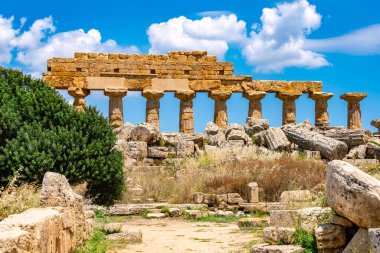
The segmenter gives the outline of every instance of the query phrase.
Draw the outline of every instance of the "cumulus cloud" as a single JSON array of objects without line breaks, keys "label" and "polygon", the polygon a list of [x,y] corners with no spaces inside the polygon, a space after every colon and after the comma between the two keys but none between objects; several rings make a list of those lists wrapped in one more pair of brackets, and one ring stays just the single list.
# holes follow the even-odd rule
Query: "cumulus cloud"
[{"label": "cumulus cloud", "polygon": [[261,18],[261,25],[255,24],[252,28],[249,39],[243,48],[242,52],[248,64],[252,65],[257,72],[281,72],[284,68],[291,67],[295,67],[318,68],[329,64],[323,55],[317,53],[304,48],[306,37],[314,30],[318,29],[321,24],[321,15],[316,12],[316,7],[310,4],[305,0],[298,0],[290,3],[282,3],[278,4],[273,8],[264,8]]},{"label": "cumulus cloud", "polygon": [[202,17],[218,17],[223,15],[227,16],[233,13],[230,12],[228,11],[205,11],[203,12],[199,12],[196,14]]},{"label": "cumulus cloud", "polygon": [[225,14],[218,17],[205,17],[199,20],[191,20],[183,16],[171,19],[166,22],[152,24],[148,29],[147,33],[151,47],[149,50],[150,53],[167,53],[168,51],[183,50],[207,50],[211,54],[215,55],[222,61],[228,49],[228,43],[236,43],[245,40],[246,36],[246,24],[244,21],[238,20],[236,15],[231,14],[227,16]]},{"label": "cumulus cloud", "polygon": [[341,36],[323,39],[306,40],[305,44],[305,48],[316,51],[321,52],[336,52],[349,54],[356,55],[371,55],[380,54],[380,24],[376,24],[352,32]]},{"label": "cumulus cloud", "polygon": [[[12,25],[13,21],[13,17],[7,19],[0,16],[0,63],[7,64],[11,62],[12,58],[11,50],[16,49],[16,56],[15,61],[22,64],[26,71],[37,77],[45,70],[47,59],[54,57],[73,57],[74,52],[110,52],[133,53],[140,52],[136,46],[123,47],[119,45],[113,40],[102,41],[101,33],[97,29],[92,29],[86,32],[82,29],[75,30],[57,33],[51,16],[41,19],[35,20],[31,26],[26,30],[21,32],[20,29],[13,29]],[[24,17],[21,21],[21,27],[27,21]]]}]

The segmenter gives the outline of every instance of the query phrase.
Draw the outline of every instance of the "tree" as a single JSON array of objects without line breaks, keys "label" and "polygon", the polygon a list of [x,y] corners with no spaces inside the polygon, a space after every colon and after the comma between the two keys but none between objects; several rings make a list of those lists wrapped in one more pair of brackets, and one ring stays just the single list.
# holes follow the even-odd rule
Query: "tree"
[{"label": "tree", "polygon": [[71,183],[79,183],[84,181],[88,182],[88,195],[93,198],[99,203],[108,204],[121,195],[124,187],[123,160],[122,154],[114,149],[116,138],[107,120],[93,107],[87,107],[84,113],[77,112],[74,108],[65,102],[64,98],[42,81],[34,79],[29,76],[24,75],[19,71],[0,68],[0,186],[5,186],[17,170],[20,170],[19,182],[41,182],[45,172],[50,171],[61,173],[66,176]]}]

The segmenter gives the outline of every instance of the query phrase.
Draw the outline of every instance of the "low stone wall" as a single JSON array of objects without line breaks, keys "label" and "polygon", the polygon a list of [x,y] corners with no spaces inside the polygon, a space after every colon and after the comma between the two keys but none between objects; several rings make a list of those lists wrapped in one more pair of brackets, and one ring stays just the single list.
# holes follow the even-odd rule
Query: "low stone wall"
[{"label": "low stone wall", "polygon": [[8,217],[0,222],[0,253],[7,253],[22,252],[25,253],[63,253],[72,252],[87,239],[93,230],[93,218],[86,219],[85,211],[81,197],[74,193],[64,176],[56,173],[47,172],[44,178],[41,192],[40,203],[42,207],[29,209],[22,213],[12,215]]}]

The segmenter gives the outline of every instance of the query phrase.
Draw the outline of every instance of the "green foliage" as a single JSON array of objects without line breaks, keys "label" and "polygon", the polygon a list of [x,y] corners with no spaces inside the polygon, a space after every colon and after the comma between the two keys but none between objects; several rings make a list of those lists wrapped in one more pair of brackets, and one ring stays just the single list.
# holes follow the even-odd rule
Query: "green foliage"
[{"label": "green foliage", "polygon": [[113,199],[120,197],[124,188],[123,158],[121,153],[113,149],[116,142],[116,138],[107,120],[93,107],[87,107],[85,113],[79,113],[71,106],[53,89],[49,87],[41,80],[36,80],[17,71],[0,68],[0,187],[7,185],[18,168],[24,167],[18,178],[18,183],[25,182],[41,182],[44,175],[47,171],[57,172],[66,176],[70,183],[88,182],[88,195],[99,203],[106,204],[111,203]]},{"label": "green foliage", "polygon": [[234,217],[236,216],[230,217],[222,217],[212,216],[209,216],[205,217],[201,217],[193,220],[196,221],[206,222],[223,223],[231,223],[235,222],[240,218]]},{"label": "green foliage", "polygon": [[305,160],[307,156],[306,151],[302,151],[300,152],[299,153],[299,159],[304,160]]},{"label": "green foliage", "polygon": [[106,238],[106,236],[103,232],[96,230],[98,231],[95,231],[90,239],[81,247],[74,252],[78,253],[104,253],[107,251],[108,245]]},{"label": "green foliage", "polygon": [[294,244],[301,245],[304,249],[305,247],[305,253],[316,253],[318,252],[317,248],[316,241],[314,233],[310,232],[309,232],[305,230],[299,226],[297,226],[295,232],[292,237],[292,243]]}]

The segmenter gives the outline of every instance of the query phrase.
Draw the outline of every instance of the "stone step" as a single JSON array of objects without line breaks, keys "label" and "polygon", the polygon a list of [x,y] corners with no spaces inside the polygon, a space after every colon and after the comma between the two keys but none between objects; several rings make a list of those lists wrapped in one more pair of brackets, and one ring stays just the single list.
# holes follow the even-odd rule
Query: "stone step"
[{"label": "stone step", "polygon": [[253,246],[251,252],[254,253],[300,253],[304,252],[304,250],[301,246],[297,245],[271,245],[266,243],[264,244],[258,244]]}]

